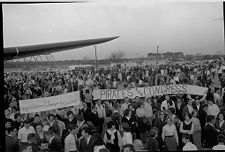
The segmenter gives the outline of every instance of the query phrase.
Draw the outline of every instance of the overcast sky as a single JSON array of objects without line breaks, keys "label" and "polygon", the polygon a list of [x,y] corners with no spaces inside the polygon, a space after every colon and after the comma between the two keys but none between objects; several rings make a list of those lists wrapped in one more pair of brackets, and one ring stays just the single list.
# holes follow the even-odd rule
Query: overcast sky
[{"label": "overcast sky", "polygon": [[[139,3],[133,1],[124,3],[114,2],[107,3],[100,1],[92,1],[88,3],[58,4],[43,4],[21,5],[3,4],[3,23],[4,45],[6,47],[29,45],[46,43],[67,41],[114,36],[120,36],[119,38],[112,41],[97,45],[98,57],[100,59],[108,57],[110,53],[116,50],[120,50],[124,52],[127,57],[145,56],[149,52],[156,52],[156,46],[159,45],[159,52],[176,51],[174,52],[182,51],[186,54],[194,54],[199,53],[214,54],[219,51],[224,52],[223,19],[223,6],[222,2],[188,2],[177,3],[173,2],[168,3],[152,2],[146,1]],[[94,58],[94,46],[66,51],[53,54],[56,60],[61,60],[80,59],[84,57]]]}]

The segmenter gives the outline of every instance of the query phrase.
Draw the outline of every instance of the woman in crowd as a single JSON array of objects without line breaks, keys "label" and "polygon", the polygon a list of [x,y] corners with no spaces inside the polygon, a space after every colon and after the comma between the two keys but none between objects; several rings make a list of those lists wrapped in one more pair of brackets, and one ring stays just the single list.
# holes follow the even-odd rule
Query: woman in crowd
[{"label": "woman in crowd", "polygon": [[218,115],[218,117],[215,123],[215,127],[219,133],[220,133],[225,135],[225,124],[224,115],[221,111]]},{"label": "woman in crowd", "polygon": [[177,147],[179,144],[178,136],[177,131],[175,126],[172,122],[172,118],[169,116],[167,116],[166,121],[167,119],[167,124],[163,127],[162,132],[162,139],[165,145],[166,150],[171,151],[177,151]]},{"label": "woman in crowd", "polygon": [[115,127],[115,123],[113,121],[109,121],[111,122],[108,122],[107,126],[109,129],[105,132],[104,137],[104,143],[106,144],[106,148],[110,150],[112,152],[120,152],[120,148],[122,148],[122,141],[121,136],[119,132]]},{"label": "woman in crowd", "polygon": [[193,116],[189,113],[185,113],[184,116],[184,120],[185,121],[181,122],[180,129],[180,133],[185,134],[190,134],[191,136],[191,141],[193,141],[192,134],[193,136],[194,130],[194,125],[191,119],[192,117]]}]

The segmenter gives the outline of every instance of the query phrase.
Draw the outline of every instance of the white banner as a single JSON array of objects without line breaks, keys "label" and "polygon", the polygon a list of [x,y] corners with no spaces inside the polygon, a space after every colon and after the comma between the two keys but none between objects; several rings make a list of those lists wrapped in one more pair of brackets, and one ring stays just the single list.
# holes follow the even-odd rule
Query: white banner
[{"label": "white banner", "polygon": [[70,93],[54,96],[49,97],[32,99],[26,100],[21,100],[19,101],[20,111],[21,115],[23,113],[32,113],[37,112],[44,111],[61,108],[78,105],[80,104],[80,95],[79,91],[74,92]]},{"label": "white banner", "polygon": [[179,84],[177,85],[164,85],[158,86],[144,87],[140,87],[128,89],[107,89],[93,90],[92,95],[94,96],[94,100],[99,99],[105,100],[116,99],[122,99],[126,97],[130,98],[134,98],[137,96],[142,97],[146,97],[159,95],[170,94],[183,94],[200,95],[204,95],[208,89],[209,88],[196,86],[183,84]]}]

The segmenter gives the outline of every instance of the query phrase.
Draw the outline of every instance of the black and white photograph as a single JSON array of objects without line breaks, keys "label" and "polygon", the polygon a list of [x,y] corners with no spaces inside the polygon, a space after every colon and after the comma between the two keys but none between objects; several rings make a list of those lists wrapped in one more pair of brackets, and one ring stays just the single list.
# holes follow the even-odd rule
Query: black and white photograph
[{"label": "black and white photograph", "polygon": [[141,152],[164,151],[198,151],[225,150],[225,19],[225,2],[217,0],[213,1],[193,0],[93,0],[70,0],[28,1],[13,0],[2,2],[3,52],[4,91],[3,107],[4,113],[4,145],[0,145],[7,152]]}]

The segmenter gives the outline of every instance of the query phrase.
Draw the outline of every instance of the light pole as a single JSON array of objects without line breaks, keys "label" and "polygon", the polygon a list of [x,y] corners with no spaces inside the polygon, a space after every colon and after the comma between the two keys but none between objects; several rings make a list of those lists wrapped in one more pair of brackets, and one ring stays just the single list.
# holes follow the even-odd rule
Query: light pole
[{"label": "light pole", "polygon": [[94,46],[95,50],[95,61],[96,71],[97,69],[97,48],[98,47]]},{"label": "light pole", "polygon": [[156,63],[158,66],[158,52],[159,46],[157,46],[157,63]]}]

